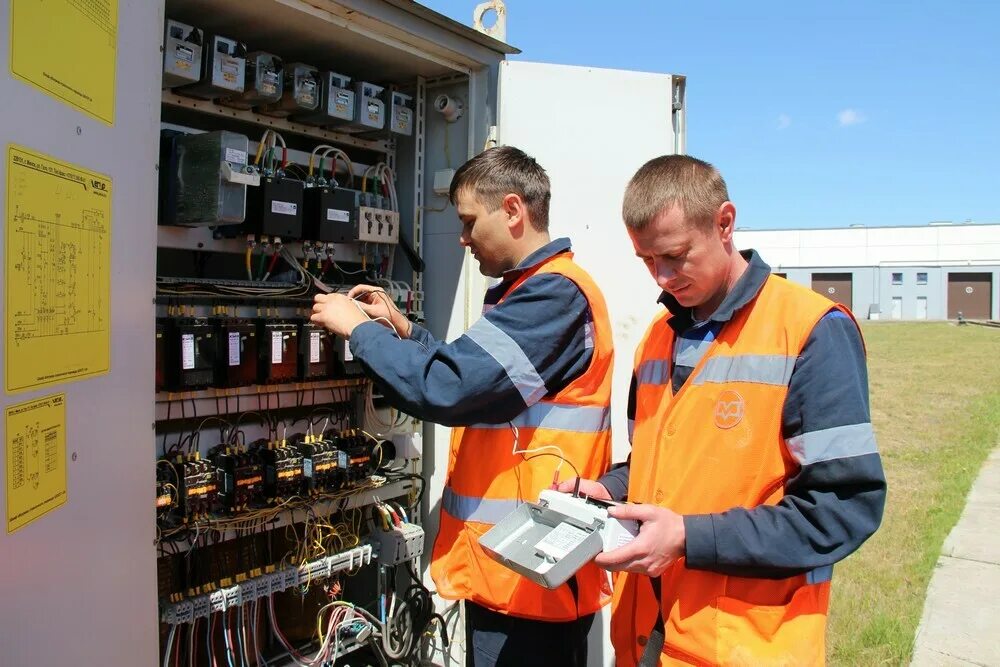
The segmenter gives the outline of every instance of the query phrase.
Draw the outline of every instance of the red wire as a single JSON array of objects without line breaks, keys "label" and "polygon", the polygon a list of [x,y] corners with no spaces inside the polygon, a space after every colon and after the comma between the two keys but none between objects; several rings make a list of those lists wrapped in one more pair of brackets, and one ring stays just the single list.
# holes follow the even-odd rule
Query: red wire
[{"label": "red wire", "polygon": [[267,272],[268,274],[272,273],[277,263],[279,255],[276,251],[272,256],[272,258]]},{"label": "red wire", "polygon": [[287,148],[283,146],[282,151],[282,163],[281,167],[283,171],[287,166]]},{"label": "red wire", "polygon": [[215,648],[214,644],[215,632],[215,620],[210,616],[209,620],[210,624],[209,642],[212,647],[212,651],[211,651],[213,663],[212,662],[212,667],[218,667],[218,664],[215,659]]}]

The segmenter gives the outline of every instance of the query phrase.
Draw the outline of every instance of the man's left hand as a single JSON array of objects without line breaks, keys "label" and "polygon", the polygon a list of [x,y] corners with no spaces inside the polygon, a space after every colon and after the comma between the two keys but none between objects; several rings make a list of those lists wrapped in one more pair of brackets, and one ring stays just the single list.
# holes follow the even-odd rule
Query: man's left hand
[{"label": "man's left hand", "polygon": [[311,321],[324,327],[343,338],[349,338],[355,327],[370,320],[350,298],[342,294],[336,293],[316,295]]},{"label": "man's left hand", "polygon": [[630,543],[606,553],[599,554],[594,561],[598,566],[611,571],[625,571],[655,577],[661,576],[670,564],[685,554],[685,531],[683,517],[668,509],[649,504],[625,504],[609,507],[608,514],[617,519],[632,519],[640,522],[640,534]]}]

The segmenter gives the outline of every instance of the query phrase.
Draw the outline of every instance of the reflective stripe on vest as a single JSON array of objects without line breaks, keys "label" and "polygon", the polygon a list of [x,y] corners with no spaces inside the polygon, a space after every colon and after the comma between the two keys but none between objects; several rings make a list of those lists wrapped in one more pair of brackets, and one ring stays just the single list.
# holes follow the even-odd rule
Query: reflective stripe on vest
[{"label": "reflective stripe on vest", "polygon": [[639,366],[636,373],[638,384],[655,385],[666,385],[670,383],[669,367],[670,365],[667,360],[657,359],[643,361]]},{"label": "reflective stripe on vest", "polygon": [[797,356],[747,354],[731,356],[716,356],[706,359],[704,365],[693,379],[693,384],[740,382],[784,386],[788,386]]},{"label": "reflective stripe on vest", "polygon": [[458,494],[450,487],[445,486],[442,497],[442,509],[454,518],[464,521],[472,521],[494,525],[516,509],[520,503],[515,500],[483,498]]},{"label": "reflective stripe on vest", "polygon": [[610,429],[610,407],[570,405],[542,402],[531,406],[509,422],[497,424],[474,424],[467,428],[474,429],[509,429],[511,424],[518,428],[540,428],[582,433],[598,433]]}]

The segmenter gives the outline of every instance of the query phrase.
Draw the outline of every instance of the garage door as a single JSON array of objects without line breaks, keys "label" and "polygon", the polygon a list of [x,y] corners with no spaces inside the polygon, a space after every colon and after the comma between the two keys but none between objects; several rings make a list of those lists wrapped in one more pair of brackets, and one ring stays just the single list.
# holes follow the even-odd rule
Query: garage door
[{"label": "garage door", "polygon": [[959,311],[967,319],[990,319],[991,315],[992,285],[992,275],[988,273],[950,273],[948,277],[948,319],[957,319]]},{"label": "garage door", "polygon": [[817,292],[836,302],[843,304],[848,308],[852,309],[852,273],[814,273],[812,276],[812,289]]}]

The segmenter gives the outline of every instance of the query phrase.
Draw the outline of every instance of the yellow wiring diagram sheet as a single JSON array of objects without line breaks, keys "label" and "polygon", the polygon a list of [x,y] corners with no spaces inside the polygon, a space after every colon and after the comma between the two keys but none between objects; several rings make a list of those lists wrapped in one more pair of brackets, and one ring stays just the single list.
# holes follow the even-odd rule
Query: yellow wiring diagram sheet
[{"label": "yellow wiring diagram sheet", "polygon": [[112,179],[16,145],[8,145],[5,241],[5,391],[17,392],[107,373],[110,368],[110,240]]},{"label": "yellow wiring diagram sheet", "polygon": [[11,0],[10,53],[10,69],[12,76],[109,125],[114,124],[114,114],[118,20],[118,0]]},{"label": "yellow wiring diagram sheet", "polygon": [[11,533],[27,525],[65,503],[67,499],[66,426],[65,394],[58,394],[7,407],[5,416],[6,450],[6,496],[7,532]]}]

